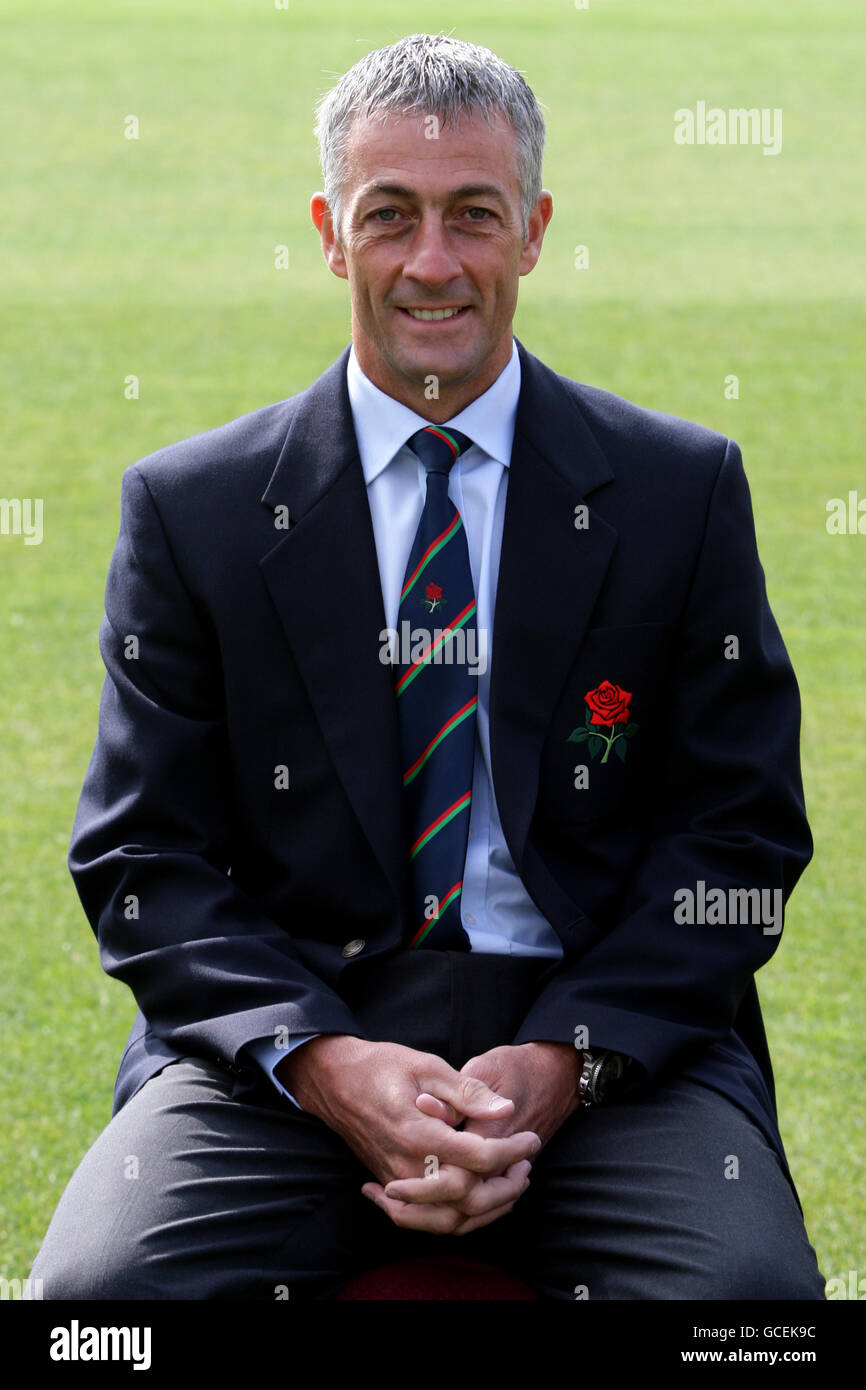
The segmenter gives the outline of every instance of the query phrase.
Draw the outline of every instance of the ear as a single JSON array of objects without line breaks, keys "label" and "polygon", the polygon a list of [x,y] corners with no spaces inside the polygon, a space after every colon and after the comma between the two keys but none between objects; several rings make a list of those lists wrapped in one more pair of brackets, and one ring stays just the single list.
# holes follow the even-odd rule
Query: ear
[{"label": "ear", "polygon": [[553,201],[551,193],[543,189],[529,219],[528,233],[522,249],[519,264],[519,275],[526,275],[534,268],[540,256],[542,243],[546,228],[553,214]]},{"label": "ear", "polygon": [[316,192],[311,199],[310,208],[312,220],[319,233],[323,255],[330,270],[338,277],[349,280],[348,270],[342,249],[336,237],[331,210],[322,192]]}]

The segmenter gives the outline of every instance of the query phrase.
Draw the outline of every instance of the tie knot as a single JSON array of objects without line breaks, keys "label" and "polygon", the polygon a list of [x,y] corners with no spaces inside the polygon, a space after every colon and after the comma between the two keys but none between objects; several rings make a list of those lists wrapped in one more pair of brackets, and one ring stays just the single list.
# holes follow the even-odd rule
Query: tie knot
[{"label": "tie knot", "polygon": [[448,473],[455,460],[470,447],[473,442],[466,435],[451,427],[427,426],[415,433],[408,441],[408,445],[420,458],[428,472]]}]

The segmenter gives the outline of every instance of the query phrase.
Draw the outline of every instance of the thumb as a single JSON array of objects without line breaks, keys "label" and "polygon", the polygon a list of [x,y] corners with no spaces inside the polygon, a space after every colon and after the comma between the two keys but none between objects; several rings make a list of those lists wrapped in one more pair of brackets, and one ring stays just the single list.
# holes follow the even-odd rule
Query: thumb
[{"label": "thumb", "polygon": [[[515,1106],[513,1100],[498,1094],[478,1078],[456,1072],[452,1077],[438,1075],[424,1078],[422,1092],[426,1103],[417,1107],[432,1115],[433,1110],[429,1100],[445,1102],[460,1116],[482,1119],[493,1115],[497,1117],[509,1115]],[[447,1123],[453,1122],[438,1110],[435,1117],[445,1119]],[[416,1099],[416,1105],[423,1098],[420,1094]]]}]

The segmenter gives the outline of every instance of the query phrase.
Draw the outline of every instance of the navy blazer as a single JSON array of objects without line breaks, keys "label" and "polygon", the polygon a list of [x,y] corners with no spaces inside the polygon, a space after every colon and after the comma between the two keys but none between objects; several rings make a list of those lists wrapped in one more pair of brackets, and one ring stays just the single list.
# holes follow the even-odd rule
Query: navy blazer
[{"label": "navy blazer", "polygon": [[[107,670],[95,747],[77,812],[68,862],[107,971],[130,986],[140,1010],[118,1072],[115,1111],[165,1063],[189,1055],[216,1058],[232,1070],[241,1091],[262,1076],[244,1045],[277,1029],[364,1034],[345,998],[353,970],[401,949],[407,934],[407,868],[396,707],[391,672],[379,656],[385,622],[374,539],[346,385],[347,349],[307,391],[150,455],[123,473],[121,529],[109,570],[100,646]],[[715,1087],[748,1111],[780,1153],[772,1074],[753,975],[779,943],[761,924],[679,924],[674,897],[683,888],[764,888],[788,896],[812,854],[799,767],[800,704],[796,680],[766,597],[747,484],[736,443],[692,423],[649,411],[553,372],[518,343],[522,375],[503,534],[491,669],[491,744],[494,785],[507,845],[526,889],[564,946],[513,1042],[572,1041],[583,1026],[593,1046],[619,1049],[640,1061],[651,1081],[677,1071]],[[568,736],[586,722],[586,695],[607,680],[631,694],[628,754],[603,761]],[[358,955],[342,954],[350,939],[365,942]]]}]

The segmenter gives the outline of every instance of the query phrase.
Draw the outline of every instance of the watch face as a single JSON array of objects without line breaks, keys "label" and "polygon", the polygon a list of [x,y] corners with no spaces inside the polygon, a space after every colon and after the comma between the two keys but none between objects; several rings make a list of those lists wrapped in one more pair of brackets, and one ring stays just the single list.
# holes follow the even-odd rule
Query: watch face
[{"label": "watch face", "polygon": [[617,1054],[613,1053],[608,1055],[602,1060],[595,1076],[593,1090],[595,1099],[600,1103],[606,1095],[622,1076],[624,1068],[622,1057]]}]

